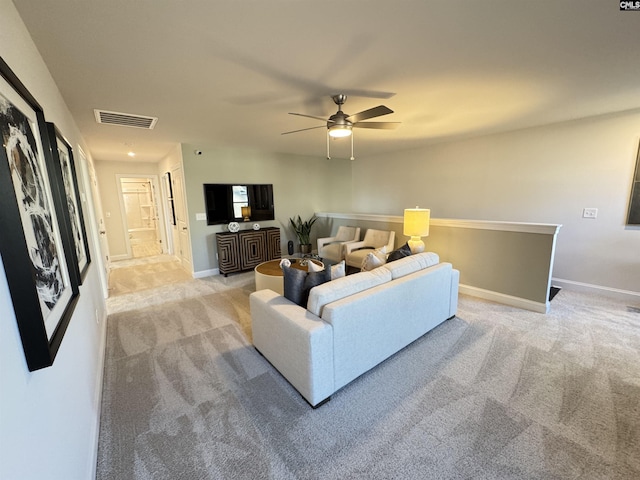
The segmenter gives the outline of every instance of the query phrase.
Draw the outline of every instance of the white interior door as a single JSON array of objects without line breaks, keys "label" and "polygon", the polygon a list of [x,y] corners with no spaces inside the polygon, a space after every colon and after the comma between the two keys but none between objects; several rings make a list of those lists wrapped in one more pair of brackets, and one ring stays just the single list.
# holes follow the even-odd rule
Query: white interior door
[{"label": "white interior door", "polygon": [[186,216],[186,200],[184,196],[183,176],[181,168],[178,167],[171,171],[171,178],[173,189],[173,194],[176,218],[177,236],[176,240],[177,254],[184,268],[189,272],[193,272],[191,256],[190,240],[188,220]]},{"label": "white interior door", "polygon": [[90,217],[97,229],[97,236],[99,241],[100,259],[98,263],[100,266],[100,279],[104,297],[108,297],[108,277],[110,265],[110,259],[106,228],[104,220],[100,194],[98,184],[95,168],[92,160],[84,154],[81,148],[78,149],[81,163],[86,166],[91,190],[91,197],[93,207],[90,212]]}]

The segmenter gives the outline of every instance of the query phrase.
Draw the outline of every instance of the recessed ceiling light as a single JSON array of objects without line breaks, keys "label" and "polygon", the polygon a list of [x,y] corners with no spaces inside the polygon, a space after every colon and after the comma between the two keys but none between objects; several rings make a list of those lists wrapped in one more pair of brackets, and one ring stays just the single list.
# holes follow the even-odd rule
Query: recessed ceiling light
[{"label": "recessed ceiling light", "polygon": [[126,154],[131,157],[135,157],[136,154],[132,151],[130,151]]}]

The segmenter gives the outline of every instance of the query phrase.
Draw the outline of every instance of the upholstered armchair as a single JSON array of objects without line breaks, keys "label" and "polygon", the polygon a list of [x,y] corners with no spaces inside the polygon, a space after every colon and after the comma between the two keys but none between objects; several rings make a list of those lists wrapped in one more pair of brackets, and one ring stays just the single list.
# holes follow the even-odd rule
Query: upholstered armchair
[{"label": "upholstered armchair", "polygon": [[335,236],[322,238],[317,238],[318,255],[322,258],[334,263],[338,263],[344,259],[344,245],[348,242],[358,241],[360,237],[360,227],[339,226]]},{"label": "upholstered armchair", "polygon": [[386,253],[390,253],[394,250],[395,238],[395,232],[391,231],[387,231],[368,229],[366,232],[363,240],[359,242],[352,242],[345,244],[345,255],[346,265],[354,267],[361,268],[364,259],[368,253],[372,252],[376,249],[386,246]]}]

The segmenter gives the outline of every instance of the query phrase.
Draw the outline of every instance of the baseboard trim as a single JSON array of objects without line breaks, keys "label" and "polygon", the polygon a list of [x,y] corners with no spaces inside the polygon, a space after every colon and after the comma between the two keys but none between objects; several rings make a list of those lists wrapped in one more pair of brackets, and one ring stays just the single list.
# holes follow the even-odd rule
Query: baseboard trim
[{"label": "baseboard trim", "polygon": [[550,305],[549,302],[542,303],[518,297],[508,295],[471,286],[462,284],[459,284],[459,292],[465,294],[507,305],[532,311],[539,313],[548,313]]},{"label": "baseboard trim", "polygon": [[568,290],[577,291],[586,293],[597,294],[610,297],[628,301],[640,302],[640,292],[637,292],[609,287],[568,280],[557,278],[552,278],[552,283]]},{"label": "baseboard trim", "polygon": [[132,258],[130,255],[126,254],[120,254],[118,255],[111,255],[110,258],[111,261],[115,261],[126,260]]},{"label": "baseboard trim", "polygon": [[213,269],[203,270],[201,271],[193,272],[193,278],[202,278],[220,274],[219,269],[220,268],[215,268]]}]

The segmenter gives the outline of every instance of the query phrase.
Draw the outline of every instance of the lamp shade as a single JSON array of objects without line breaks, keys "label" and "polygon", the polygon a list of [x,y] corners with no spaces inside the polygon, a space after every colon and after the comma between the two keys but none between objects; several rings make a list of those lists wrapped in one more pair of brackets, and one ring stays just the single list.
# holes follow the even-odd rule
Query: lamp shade
[{"label": "lamp shade", "polygon": [[404,235],[421,237],[428,236],[429,232],[430,210],[428,209],[422,209],[417,207],[410,209],[404,209],[404,224],[403,231]]}]

